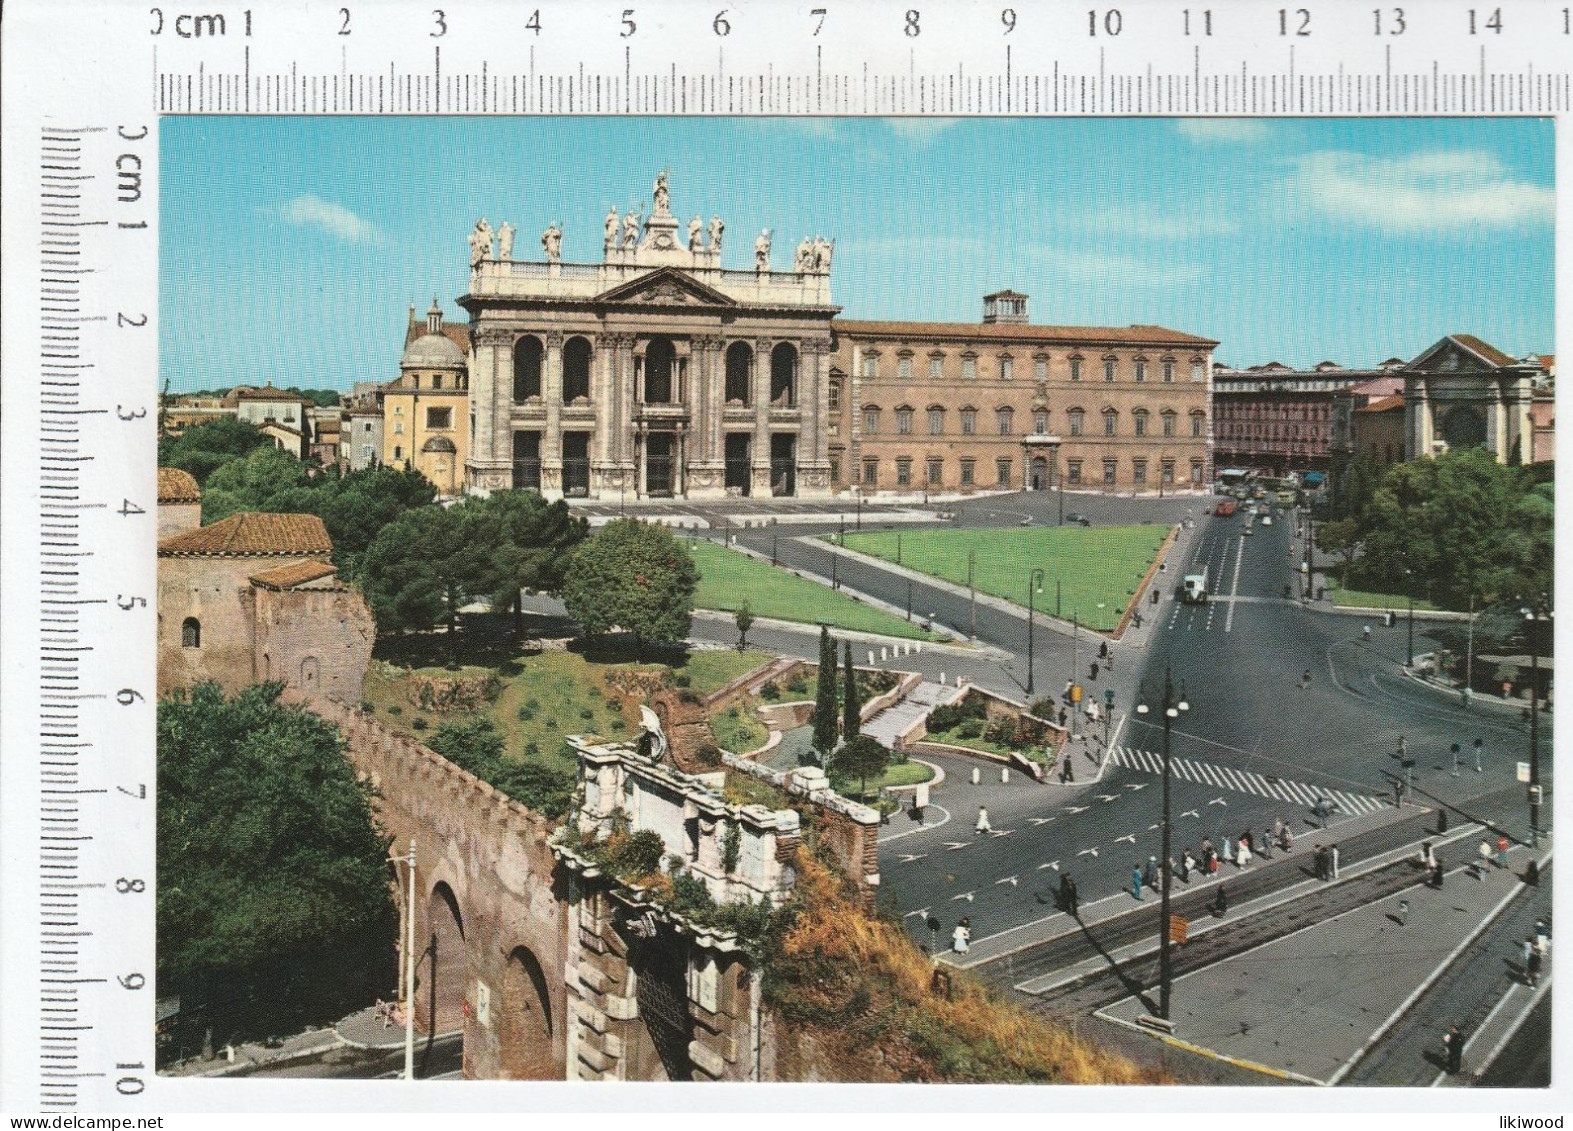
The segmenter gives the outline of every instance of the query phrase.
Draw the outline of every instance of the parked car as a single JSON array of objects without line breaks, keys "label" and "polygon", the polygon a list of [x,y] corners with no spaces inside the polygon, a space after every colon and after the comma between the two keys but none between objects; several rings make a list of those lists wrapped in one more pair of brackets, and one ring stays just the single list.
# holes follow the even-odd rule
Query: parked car
[{"label": "parked car", "polygon": [[1261,520],[1263,527],[1271,526],[1273,522],[1271,515],[1264,515]]},{"label": "parked car", "polygon": [[1065,522],[1068,524],[1074,524],[1086,527],[1091,525],[1091,520],[1085,515],[1079,512],[1072,512],[1065,515]]}]

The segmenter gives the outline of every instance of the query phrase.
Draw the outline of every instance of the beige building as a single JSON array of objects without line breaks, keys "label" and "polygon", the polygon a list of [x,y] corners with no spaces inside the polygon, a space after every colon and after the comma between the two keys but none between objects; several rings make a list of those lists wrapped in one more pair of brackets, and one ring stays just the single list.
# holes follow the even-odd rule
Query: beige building
[{"label": "beige building", "polygon": [[194,477],[181,469],[160,466],[157,473],[157,533],[159,538],[195,529],[201,525],[201,490]]},{"label": "beige building", "polygon": [[443,496],[455,496],[464,489],[464,471],[469,445],[469,402],[468,327],[445,325],[435,296],[424,323],[416,323],[412,305],[399,377],[380,392],[382,408],[382,463],[401,470],[413,467],[427,477]]},{"label": "beige building", "polygon": [[1156,326],[1102,327],[1040,326],[1028,321],[1028,296],[1010,290],[986,296],[980,324],[836,320],[830,366],[830,463],[835,486],[894,492],[1046,489],[1056,483],[1056,462],[1066,486],[1119,491],[1154,491],[1201,486],[1211,477],[1209,408],[1212,340]]},{"label": "beige building", "polygon": [[161,538],[158,548],[158,694],[208,681],[216,682],[230,694],[258,682],[277,680],[302,691],[330,695],[349,703],[359,702],[375,636],[375,622],[363,597],[340,581],[330,559],[332,545],[321,519],[313,515],[246,513]]},{"label": "beige building", "polygon": [[1405,380],[1405,459],[1429,457],[1454,448],[1484,446],[1502,463],[1528,462],[1533,459],[1534,428],[1531,413],[1534,386],[1543,373],[1539,357],[1531,356],[1520,361],[1472,335],[1452,334],[1440,340],[1399,371]]}]

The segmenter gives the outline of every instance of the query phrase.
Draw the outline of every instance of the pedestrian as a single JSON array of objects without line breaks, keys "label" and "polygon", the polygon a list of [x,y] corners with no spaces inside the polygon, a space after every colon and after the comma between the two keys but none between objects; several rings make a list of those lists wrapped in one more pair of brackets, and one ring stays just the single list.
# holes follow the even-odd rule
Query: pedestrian
[{"label": "pedestrian", "polygon": [[1228,900],[1225,891],[1225,886],[1220,883],[1215,893],[1212,911],[1213,915],[1220,918],[1227,912],[1228,906]]},{"label": "pedestrian", "polygon": [[1090,680],[1095,682],[1098,677],[1099,667],[1098,662],[1095,661],[1090,664]]},{"label": "pedestrian", "polygon": [[1312,681],[1312,675],[1310,669],[1305,669],[1302,675],[1301,684],[1301,688],[1305,689],[1309,687]]},{"label": "pedestrian", "polygon": [[1544,955],[1549,954],[1550,936],[1550,925],[1543,915],[1537,918],[1535,924],[1535,933],[1538,947]]},{"label": "pedestrian", "polygon": [[1438,859],[1433,865],[1430,879],[1432,887],[1437,890],[1442,890],[1444,882],[1444,870],[1441,862]]},{"label": "pedestrian", "polygon": [[1484,839],[1480,843],[1477,850],[1479,859],[1478,866],[1478,875],[1483,878],[1491,867],[1493,853],[1488,840]]},{"label": "pedestrian", "polygon": [[1407,736],[1401,735],[1398,741],[1398,754],[1400,759],[1407,757]]},{"label": "pedestrian", "polygon": [[1108,656],[1108,644],[1106,640],[1100,642],[1099,651],[1098,655],[1101,660]]},{"label": "pedestrian", "polygon": [[1219,868],[1219,858],[1216,850],[1209,849],[1207,864],[1209,876],[1216,876]]},{"label": "pedestrian", "polygon": [[1339,847],[1335,844],[1329,847],[1331,880],[1339,880]]},{"label": "pedestrian", "polygon": [[1158,884],[1158,880],[1156,862],[1156,856],[1152,855],[1143,870],[1143,881],[1146,887],[1157,890]]},{"label": "pedestrian", "polygon": [[1370,642],[1372,631],[1371,626],[1368,624],[1363,627],[1363,637],[1366,643]]},{"label": "pedestrian", "polygon": [[1182,882],[1188,885],[1190,881],[1190,873],[1195,867],[1195,861],[1189,849],[1185,849],[1182,855],[1180,866],[1180,875]]},{"label": "pedestrian", "polygon": [[1526,966],[1526,978],[1528,986],[1533,988],[1537,985],[1542,966],[1543,959],[1539,950],[1531,947]]},{"label": "pedestrian", "polygon": [[1406,926],[1410,907],[1408,899],[1400,899],[1398,903],[1398,919],[1401,926]]},{"label": "pedestrian", "polygon": [[1292,829],[1285,825],[1282,833],[1281,844],[1283,850],[1286,854],[1291,851],[1293,847],[1293,834]]},{"label": "pedestrian", "polygon": [[1448,830],[1449,822],[1448,811],[1444,808],[1439,808],[1437,817],[1436,830],[1438,835],[1445,835]]},{"label": "pedestrian", "polygon": [[1496,859],[1498,867],[1504,869],[1507,867],[1506,855],[1509,845],[1508,838],[1504,835],[1499,835],[1496,848]]},{"label": "pedestrian", "polygon": [[1527,978],[1531,957],[1536,948],[1534,936],[1530,935],[1520,942],[1520,965]]},{"label": "pedestrian", "polygon": [[1473,746],[1475,758],[1475,772],[1483,772],[1481,757],[1482,758],[1483,741],[1477,737],[1473,742]]},{"label": "pedestrian", "polygon": [[1464,1036],[1459,1026],[1455,1023],[1449,1029],[1444,1038],[1446,1054],[1446,1070],[1448,1074],[1457,1075],[1461,1070],[1461,1061],[1464,1042]]},{"label": "pedestrian", "polygon": [[1235,862],[1230,839],[1225,835],[1222,839],[1221,856],[1223,860],[1230,863]]},{"label": "pedestrian", "polygon": [[1067,910],[1072,917],[1079,917],[1079,892],[1075,880],[1071,877],[1068,887],[1068,906]]},{"label": "pedestrian", "polygon": [[1068,718],[1067,710],[1063,706],[1059,709],[1058,716],[1058,724],[1061,729],[1064,729]]},{"label": "pedestrian", "polygon": [[992,827],[990,823],[987,807],[980,805],[975,827],[975,834],[984,834],[992,832]]},{"label": "pedestrian", "polygon": [[1417,862],[1417,866],[1428,871],[1433,864],[1434,860],[1432,853],[1431,843],[1427,841],[1422,843]]},{"label": "pedestrian", "polygon": [[[1264,828],[1263,836],[1260,843],[1259,854],[1264,860],[1270,858],[1273,839],[1272,830]],[[1253,840],[1253,845],[1257,843]]]},{"label": "pedestrian", "polygon": [[1133,865],[1131,876],[1133,897],[1139,901],[1143,898],[1142,893],[1143,881],[1141,865],[1138,862]]},{"label": "pedestrian", "polygon": [[971,934],[969,917],[963,917],[957,924],[953,932],[953,951],[961,954],[967,953],[970,947]]},{"label": "pedestrian", "polygon": [[1132,617],[1133,624],[1136,629],[1140,629],[1142,624],[1142,617],[1139,611],[1137,612],[1133,612]]},{"label": "pedestrian", "polygon": [[1241,871],[1247,868],[1251,865],[1252,855],[1250,845],[1248,840],[1242,839],[1238,847],[1237,860],[1237,866]]},{"label": "pedestrian", "polygon": [[1315,878],[1320,881],[1324,881],[1328,878],[1327,873],[1327,860],[1325,850],[1322,845],[1316,845],[1314,852],[1314,868]]}]

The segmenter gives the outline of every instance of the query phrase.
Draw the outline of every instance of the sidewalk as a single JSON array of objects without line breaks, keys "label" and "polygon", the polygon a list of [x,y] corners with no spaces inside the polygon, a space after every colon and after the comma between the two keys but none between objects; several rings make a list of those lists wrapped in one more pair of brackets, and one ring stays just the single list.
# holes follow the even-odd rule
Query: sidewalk
[{"label": "sidewalk", "polygon": [[[1494,869],[1482,880],[1472,879],[1462,868],[1450,875],[1442,891],[1419,886],[1313,925],[1174,981],[1171,1011],[1175,1043],[1197,1053],[1309,1084],[1335,1084],[1520,892],[1521,884],[1513,869]],[[1148,1009],[1138,998],[1128,998],[1094,1015],[1142,1031],[1135,1023]]]}]

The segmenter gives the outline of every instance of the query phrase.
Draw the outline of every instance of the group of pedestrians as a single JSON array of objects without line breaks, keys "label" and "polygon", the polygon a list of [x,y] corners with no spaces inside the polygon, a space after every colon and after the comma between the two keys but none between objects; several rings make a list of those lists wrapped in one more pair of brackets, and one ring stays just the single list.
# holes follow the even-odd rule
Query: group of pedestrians
[{"label": "group of pedestrians", "polygon": [[[1225,834],[1216,847],[1211,837],[1204,837],[1195,851],[1188,847],[1183,848],[1178,860],[1171,859],[1167,864],[1184,884],[1190,884],[1194,874],[1204,881],[1217,878],[1222,865],[1229,864],[1240,870],[1248,869],[1257,857],[1269,859],[1274,851],[1289,852],[1293,847],[1293,835],[1289,826],[1281,819],[1277,819],[1272,827],[1259,831],[1245,829],[1235,841]],[[1161,878],[1160,866],[1156,856],[1150,856],[1145,865],[1138,861],[1133,864],[1131,874],[1131,891],[1134,898],[1143,899],[1143,889],[1160,890]]]}]

